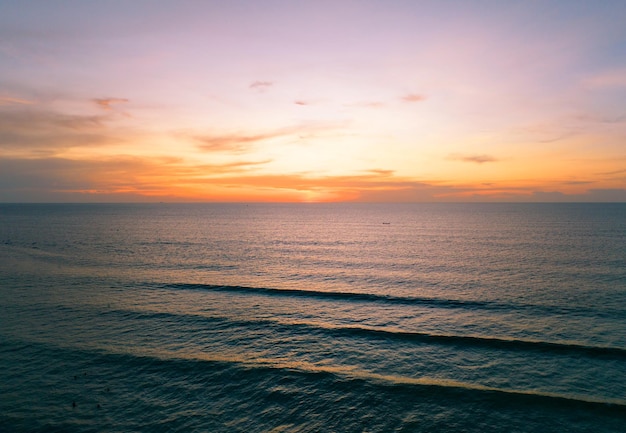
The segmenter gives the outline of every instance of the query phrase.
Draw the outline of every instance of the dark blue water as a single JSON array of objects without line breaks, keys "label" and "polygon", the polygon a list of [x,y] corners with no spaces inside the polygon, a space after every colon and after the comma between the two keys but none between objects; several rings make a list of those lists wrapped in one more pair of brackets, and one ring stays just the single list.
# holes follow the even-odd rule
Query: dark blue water
[{"label": "dark blue water", "polygon": [[444,431],[569,432],[622,432],[626,423],[626,204],[449,204],[443,205],[271,204],[0,205],[0,431],[58,432],[196,431],[221,432],[417,432]]}]

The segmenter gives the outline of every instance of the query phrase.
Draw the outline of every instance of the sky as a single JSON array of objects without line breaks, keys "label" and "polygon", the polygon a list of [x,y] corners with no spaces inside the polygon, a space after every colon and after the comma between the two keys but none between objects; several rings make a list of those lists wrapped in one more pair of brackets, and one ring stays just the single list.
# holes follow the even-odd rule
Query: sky
[{"label": "sky", "polygon": [[0,0],[0,202],[118,202],[199,201],[222,202],[302,202],[349,201],[372,202],[522,201],[626,201],[626,1],[337,0],[176,1]]}]

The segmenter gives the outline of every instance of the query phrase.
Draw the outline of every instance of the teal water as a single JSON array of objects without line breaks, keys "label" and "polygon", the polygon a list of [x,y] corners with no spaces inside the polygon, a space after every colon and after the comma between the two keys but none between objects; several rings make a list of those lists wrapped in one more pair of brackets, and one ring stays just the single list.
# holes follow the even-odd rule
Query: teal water
[{"label": "teal water", "polygon": [[626,423],[626,204],[454,204],[376,205],[354,204],[164,204],[34,205],[0,204],[0,431],[51,432],[201,431],[214,432],[421,432],[437,431],[578,432],[622,432]]}]

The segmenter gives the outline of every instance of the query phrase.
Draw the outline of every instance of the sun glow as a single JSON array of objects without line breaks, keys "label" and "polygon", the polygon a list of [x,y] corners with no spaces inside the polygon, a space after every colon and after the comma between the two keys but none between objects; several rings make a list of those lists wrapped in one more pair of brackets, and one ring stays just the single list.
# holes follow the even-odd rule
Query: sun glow
[{"label": "sun glow", "polygon": [[[436,2],[352,8],[344,4],[275,4],[273,8],[246,10],[227,5],[163,3],[144,9],[125,6],[115,10],[94,4],[77,10],[62,2],[56,6],[62,13],[49,14],[51,5],[42,3],[29,10],[6,4],[0,17],[0,61],[6,66],[0,74],[4,87],[0,89],[0,201],[151,201],[391,201],[518,200],[626,200],[626,120],[623,109],[626,98],[626,67],[614,63],[625,35],[623,8],[606,7],[591,14],[563,5],[549,18],[539,5],[496,5],[488,10],[459,3],[453,11]],[[585,35],[569,22],[585,23]],[[94,25],[85,25],[87,14]]]}]

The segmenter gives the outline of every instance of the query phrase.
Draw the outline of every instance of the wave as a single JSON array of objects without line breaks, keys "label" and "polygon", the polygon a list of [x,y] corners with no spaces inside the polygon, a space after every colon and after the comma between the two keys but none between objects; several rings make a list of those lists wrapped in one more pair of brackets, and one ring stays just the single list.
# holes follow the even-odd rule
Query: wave
[{"label": "wave", "polygon": [[338,327],[336,328],[324,328],[332,332],[353,335],[362,335],[368,337],[374,337],[382,339],[394,339],[439,344],[451,344],[459,346],[485,347],[495,349],[547,352],[609,357],[622,359],[626,359],[626,349],[614,347],[590,346],[576,344],[514,339],[508,339],[488,337],[455,335],[435,334],[357,327]]},{"label": "wave", "polygon": [[499,350],[537,352],[567,355],[608,358],[622,360],[626,360],[626,349],[608,346],[593,346],[571,343],[489,337],[474,335],[437,334],[368,327],[352,326],[336,326],[327,324],[293,321],[282,321],[274,319],[234,319],[224,316],[208,316],[197,314],[190,314],[163,312],[145,312],[122,310],[115,310],[110,313],[122,313],[128,318],[131,314],[135,318],[161,319],[172,320],[181,319],[197,321],[228,327],[238,326],[244,328],[260,329],[265,328],[274,332],[318,334],[324,334],[334,337],[360,338],[382,340],[390,340],[428,344],[445,345],[451,345],[468,348],[475,347]]},{"label": "wave", "polygon": [[422,306],[436,308],[511,311],[528,311],[538,314],[566,315],[571,314],[598,317],[613,316],[626,319],[626,311],[622,310],[590,309],[565,306],[518,304],[503,303],[488,301],[461,300],[405,296],[398,296],[379,294],[295,289],[281,288],[270,288],[224,285],[195,284],[191,283],[180,283],[155,285],[148,283],[148,287],[157,287],[166,289],[185,290],[201,290],[273,296],[296,297],[354,302],[365,302]]},{"label": "wave", "polygon": [[[320,393],[340,392],[354,395],[364,391],[388,395],[392,398],[399,398],[429,400],[448,405],[467,404],[478,402],[515,407],[531,405],[538,408],[553,407],[570,410],[590,410],[626,419],[626,401],[619,399],[599,399],[575,395],[565,395],[536,391],[490,387],[458,381],[423,377],[410,377],[379,374],[355,368],[324,366],[302,362],[293,362],[270,359],[249,360],[242,357],[229,357],[216,354],[202,354],[202,358],[192,355],[162,351],[153,353],[147,352],[142,353],[116,352],[111,347],[99,348],[62,347],[52,343],[14,341],[6,339],[0,353],[30,356],[34,353],[52,355],[56,362],[73,362],[80,360],[81,368],[89,369],[90,375],[99,377],[99,370],[117,371],[118,379],[124,375],[147,375],[152,383],[167,383],[171,380],[184,380],[199,384],[220,385],[215,380],[224,380],[224,386],[232,388],[238,385],[232,381],[244,382],[258,393],[260,388],[274,389],[288,382],[294,392],[310,393],[311,388],[323,388]],[[74,374],[76,370],[68,370],[68,375]]]}]

